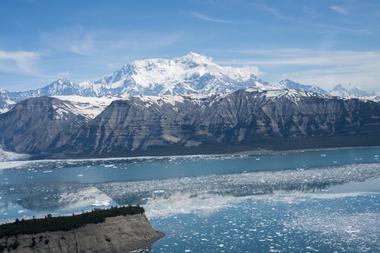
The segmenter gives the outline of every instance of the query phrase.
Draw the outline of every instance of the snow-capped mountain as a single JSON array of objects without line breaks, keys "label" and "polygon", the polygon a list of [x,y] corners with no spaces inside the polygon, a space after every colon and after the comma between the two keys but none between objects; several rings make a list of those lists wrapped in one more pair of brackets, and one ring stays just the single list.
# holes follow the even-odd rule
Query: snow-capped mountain
[{"label": "snow-capped mountain", "polygon": [[258,70],[254,67],[237,67],[221,66],[213,62],[211,58],[195,53],[190,53],[184,56],[172,59],[166,59],[158,58],[132,61],[113,73],[104,76],[94,81],[87,81],[79,83],[74,83],[66,79],[59,79],[39,89],[22,92],[9,92],[4,90],[0,92],[0,112],[4,112],[10,109],[15,103],[27,98],[45,96],[68,96],[99,97],[123,97],[133,95],[153,96],[170,95],[189,95],[193,94],[208,95],[219,93],[228,93],[239,89],[251,87],[262,87],[270,85],[258,78]]},{"label": "snow-capped mountain", "polygon": [[298,83],[288,79],[287,79],[279,81],[279,85],[282,87],[288,89],[300,91],[309,92],[326,95],[328,94],[328,92],[321,88],[317,86]]},{"label": "snow-capped mountain", "polygon": [[[170,59],[155,59],[137,60],[125,65],[117,71],[93,81],[74,83],[65,79],[59,79],[38,89],[21,92],[0,91],[0,143],[6,152],[0,148],[0,160],[8,159],[13,154],[8,151],[31,154],[38,156],[66,157],[115,156],[150,154],[172,154],[173,151],[184,154],[199,153],[203,148],[208,151],[211,144],[214,150],[234,150],[234,146],[241,148],[269,148],[283,145],[287,148],[333,147],[337,145],[378,145],[380,104],[372,101],[380,101],[374,94],[352,87],[336,86],[330,93],[316,86],[298,83],[287,79],[275,84],[271,84],[260,79],[257,69],[253,67],[235,67],[221,66],[213,62],[211,58],[195,53],[191,53],[181,57]],[[326,137],[321,145],[313,137]],[[357,113],[363,113],[363,117],[356,118]],[[375,138],[361,138],[370,135]],[[361,99],[346,99],[355,97]]]},{"label": "snow-capped mountain", "polygon": [[[110,101],[128,96],[171,96],[175,95],[198,96],[210,96],[214,94],[226,94],[241,89],[272,90],[286,90],[318,94],[325,97],[330,95],[348,98],[359,97],[368,100],[377,100],[373,94],[353,87],[345,88],[341,85],[336,86],[330,93],[316,86],[298,83],[287,79],[275,84],[271,84],[260,79],[258,70],[254,67],[235,67],[218,65],[209,57],[195,53],[190,53],[184,56],[171,59],[156,58],[152,59],[136,60],[125,65],[118,70],[95,80],[75,83],[65,79],[59,79],[38,89],[20,92],[12,92],[0,89],[0,113],[6,112],[18,102],[31,97],[52,96],[71,96],[62,100],[71,101],[72,110],[88,118],[92,118],[99,114],[99,110],[110,103]],[[281,92],[271,92],[275,94],[284,94]]]},{"label": "snow-capped mountain", "polygon": [[79,84],[84,88],[91,88],[98,96],[111,95],[176,95],[224,93],[243,88],[266,84],[258,78],[258,70],[253,67],[244,67],[242,68],[221,66],[213,62],[211,58],[195,53],[190,53],[182,57],[171,59],[163,59],[159,58],[155,59],[136,60],[124,66],[119,70],[92,82],[86,82]]},{"label": "snow-capped mountain", "polygon": [[16,102],[10,98],[9,93],[7,90],[1,89],[0,92],[0,113],[2,113],[8,111]]},{"label": "snow-capped mountain", "polygon": [[69,95],[90,96],[88,97],[94,96],[95,98],[96,94],[92,89],[84,87],[82,85],[74,83],[72,81],[62,78],[61,78],[57,80],[48,84],[42,88],[25,92],[23,92],[24,95],[28,97],[49,96],[53,96],[57,95],[62,96]]},{"label": "snow-capped mountain", "polygon": [[332,96],[344,98],[358,98],[363,100],[380,101],[380,96],[378,96],[373,92],[369,92],[356,87],[351,85],[344,85],[340,84],[335,86],[331,91],[327,91],[317,86],[298,83],[288,79],[279,82],[279,86],[286,89],[294,90],[304,92],[309,92],[321,95],[328,96]]},{"label": "snow-capped mountain", "polygon": [[375,96],[375,93],[366,91],[358,88],[354,86],[350,85],[346,85],[338,84],[340,85],[336,85],[330,92],[331,95],[339,97],[348,98],[363,98],[373,96]]}]

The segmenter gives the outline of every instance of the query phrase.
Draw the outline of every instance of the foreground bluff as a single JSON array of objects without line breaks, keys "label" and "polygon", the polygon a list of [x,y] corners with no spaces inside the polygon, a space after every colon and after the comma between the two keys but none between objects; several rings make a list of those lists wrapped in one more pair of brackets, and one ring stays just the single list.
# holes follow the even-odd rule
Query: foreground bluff
[{"label": "foreground bluff", "polygon": [[0,252],[5,253],[65,253],[78,252],[119,253],[134,252],[138,249],[144,248],[149,246],[164,236],[164,234],[153,229],[148,220],[144,214],[131,215],[111,217],[106,218],[104,222],[94,224],[92,223],[71,230],[43,232],[35,234],[19,234],[16,236],[9,236],[0,238]]},{"label": "foreground bluff", "polygon": [[[237,151],[255,148],[285,149],[369,145],[380,145],[380,103],[352,99],[348,100],[289,90],[272,90],[268,91],[248,90],[240,90],[227,95],[198,98],[176,96],[170,97],[131,97],[127,99],[115,101],[93,120],[86,121],[80,116],[64,111],[64,117],[59,117],[38,115],[46,112],[28,104],[38,104],[41,99],[51,103],[58,103],[57,99],[40,98],[23,101],[8,113],[0,115],[0,143],[7,149],[39,155],[75,157],[84,156],[113,156],[155,154],[184,154]],[[38,136],[48,126],[54,126],[52,133],[43,133],[44,140],[36,143]],[[29,118],[38,119],[42,117],[41,121],[30,124]],[[57,112],[49,112],[53,115]],[[32,116],[27,114],[37,114]]]}]

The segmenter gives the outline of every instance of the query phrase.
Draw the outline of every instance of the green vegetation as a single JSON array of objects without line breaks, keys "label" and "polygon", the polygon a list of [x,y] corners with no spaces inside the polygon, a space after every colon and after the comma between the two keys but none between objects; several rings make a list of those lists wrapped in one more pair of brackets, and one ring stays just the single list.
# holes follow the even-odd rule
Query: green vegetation
[{"label": "green vegetation", "polygon": [[[112,207],[108,209],[95,209],[89,212],[85,212],[81,214],[69,216],[64,216],[54,217],[50,214],[43,218],[38,219],[34,218],[29,220],[22,220],[16,219],[16,222],[0,225],[0,238],[11,236],[16,236],[22,234],[35,234],[44,232],[61,231],[66,231],[84,226],[88,224],[95,224],[104,222],[106,217],[111,217],[140,214],[144,214],[144,209],[139,206],[125,206],[121,207]],[[1,251],[1,244],[0,246],[0,253]]]}]

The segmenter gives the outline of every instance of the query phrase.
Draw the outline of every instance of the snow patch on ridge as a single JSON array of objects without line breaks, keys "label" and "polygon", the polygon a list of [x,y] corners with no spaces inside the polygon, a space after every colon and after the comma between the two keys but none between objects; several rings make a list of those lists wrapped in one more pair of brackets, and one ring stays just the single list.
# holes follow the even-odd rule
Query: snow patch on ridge
[{"label": "snow patch on ridge", "polygon": [[178,103],[183,103],[185,98],[182,96],[140,96],[138,98],[146,103],[151,104],[156,104],[160,106],[161,106],[164,104],[169,104],[173,106],[174,106]]},{"label": "snow patch on ridge", "polygon": [[0,147],[0,162],[14,161],[25,160],[29,158],[29,155],[25,154],[17,153],[3,150],[1,146]]},{"label": "snow patch on ridge", "polygon": [[[66,107],[68,107],[64,109],[69,111],[75,114],[84,116],[88,119],[93,119],[98,115],[109,105],[115,100],[120,99],[119,97],[93,97],[73,96],[53,96],[53,97],[69,103],[65,103]],[[56,108],[58,113],[63,114],[64,110],[63,111]]]}]

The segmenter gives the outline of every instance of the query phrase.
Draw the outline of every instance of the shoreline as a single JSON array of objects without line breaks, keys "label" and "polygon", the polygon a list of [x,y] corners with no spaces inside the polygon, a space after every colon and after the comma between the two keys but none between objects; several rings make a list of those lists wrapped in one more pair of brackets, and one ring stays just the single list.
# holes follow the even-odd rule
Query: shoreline
[{"label": "shoreline", "polygon": [[128,252],[133,252],[137,250],[143,250],[143,249],[153,245],[156,242],[160,240],[165,237],[165,233],[161,232],[162,231],[155,230],[155,231],[158,235],[158,237],[154,239],[149,242],[138,244],[136,244],[136,246],[131,248]]},{"label": "shoreline", "polygon": [[318,148],[298,149],[280,150],[258,149],[247,151],[235,152],[229,153],[207,154],[174,155],[161,155],[133,156],[109,157],[101,158],[97,157],[91,158],[73,158],[51,159],[39,159],[4,161],[0,161],[0,171],[7,169],[13,169],[18,167],[22,167],[29,164],[40,163],[53,163],[58,162],[75,163],[80,162],[103,161],[119,161],[142,160],[140,161],[149,160],[179,159],[190,158],[196,158],[200,159],[205,158],[215,158],[224,157],[227,155],[233,158],[239,158],[242,156],[267,155],[283,154],[287,154],[307,152],[331,151],[338,150],[363,149],[375,149],[380,148],[380,146],[348,146],[346,147],[338,147]]}]

